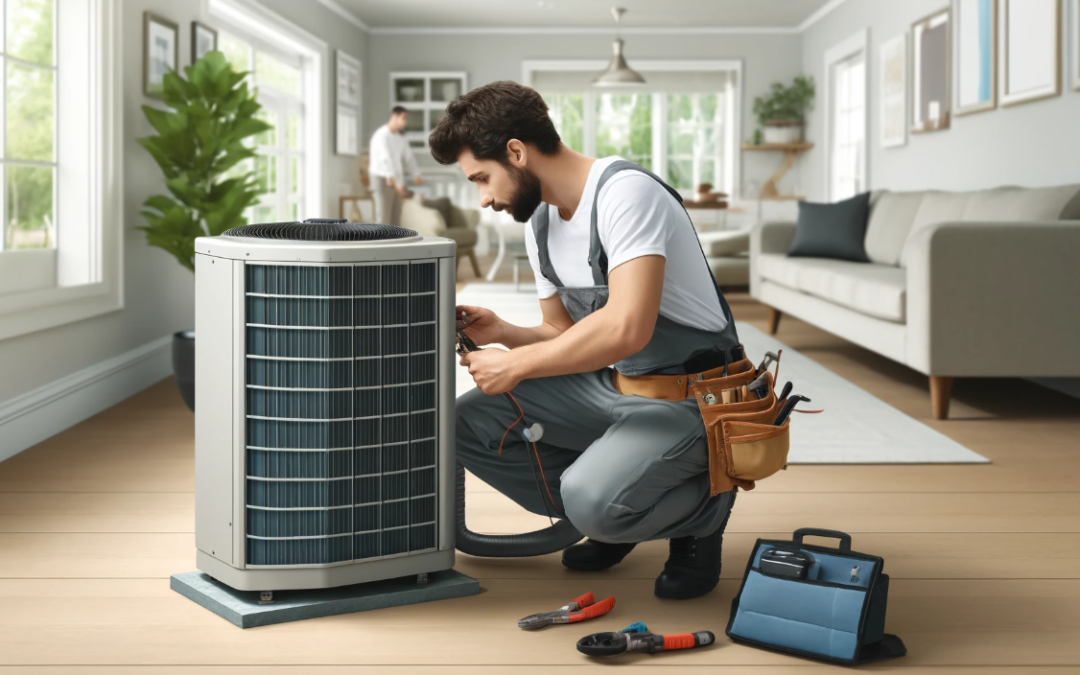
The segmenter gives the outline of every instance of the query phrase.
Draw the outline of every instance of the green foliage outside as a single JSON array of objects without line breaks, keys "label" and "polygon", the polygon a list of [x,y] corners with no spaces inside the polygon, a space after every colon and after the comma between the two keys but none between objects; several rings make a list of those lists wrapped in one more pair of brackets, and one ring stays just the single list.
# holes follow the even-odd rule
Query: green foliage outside
[{"label": "green foliage outside", "polygon": [[647,94],[603,94],[596,97],[597,115],[597,157],[601,158],[613,155],[619,155],[650,169],[652,165],[652,95]]},{"label": "green foliage outside", "polygon": [[756,97],[754,101],[753,111],[762,127],[772,120],[801,120],[812,105],[815,94],[815,85],[812,77],[801,75],[795,78],[791,86],[786,86],[778,82],[772,84],[768,95]]},{"label": "green foliage outside", "polygon": [[162,169],[170,195],[153,195],[145,201],[142,213],[148,225],[138,228],[146,232],[147,242],[172,254],[185,267],[194,272],[194,242],[197,237],[219,235],[227,229],[247,224],[244,210],[254,204],[263,190],[257,183],[252,171],[229,171],[257,154],[244,140],[272,128],[270,124],[256,116],[261,107],[245,81],[246,72],[235,72],[222,53],[215,51],[207,54],[192,66],[185,67],[186,79],[174,72],[165,75],[163,97],[168,111],[144,105],[143,112],[158,134],[138,139]]},{"label": "green foliage outside", "polygon": [[[53,71],[47,68],[53,65],[53,0],[9,0],[7,14],[7,54],[20,60],[47,67],[37,68],[5,59],[6,121],[4,159],[54,162],[54,116]],[[53,221],[53,193],[54,171],[52,167],[5,164],[6,207],[4,232],[6,249],[55,247],[54,233],[49,226]]]},{"label": "green foliage outside", "polygon": [[696,93],[692,94],[667,94],[668,119],[667,124],[667,182],[677,189],[692,189],[700,182],[719,183],[716,166],[723,128],[720,105],[720,96],[716,94]]}]

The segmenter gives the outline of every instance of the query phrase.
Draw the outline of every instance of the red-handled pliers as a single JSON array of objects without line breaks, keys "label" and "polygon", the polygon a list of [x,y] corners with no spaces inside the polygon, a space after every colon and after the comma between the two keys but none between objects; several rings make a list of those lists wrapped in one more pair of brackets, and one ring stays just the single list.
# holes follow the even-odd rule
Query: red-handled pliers
[{"label": "red-handled pliers", "polygon": [[526,629],[534,629],[553,624],[561,624],[574,623],[598,617],[608,613],[615,606],[615,599],[611,596],[597,603],[594,599],[593,593],[589,592],[577,598],[573,601],[555,611],[530,615],[518,621],[518,627]]}]

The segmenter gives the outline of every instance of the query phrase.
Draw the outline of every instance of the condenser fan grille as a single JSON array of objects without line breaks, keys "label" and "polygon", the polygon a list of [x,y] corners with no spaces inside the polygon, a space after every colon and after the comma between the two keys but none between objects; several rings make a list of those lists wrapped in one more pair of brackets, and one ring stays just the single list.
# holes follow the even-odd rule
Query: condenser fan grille
[{"label": "condenser fan grille", "polygon": [[436,343],[438,334],[436,261],[330,266],[246,265],[246,446],[247,564],[259,566],[319,565],[418,553],[436,549],[437,445]]},{"label": "condenser fan grille", "polygon": [[321,219],[323,220],[307,220],[303,222],[287,222],[252,224],[230,229],[224,232],[224,236],[277,240],[335,242],[377,241],[409,238],[419,236],[416,231],[398,226],[366,223],[353,223],[343,220]]}]

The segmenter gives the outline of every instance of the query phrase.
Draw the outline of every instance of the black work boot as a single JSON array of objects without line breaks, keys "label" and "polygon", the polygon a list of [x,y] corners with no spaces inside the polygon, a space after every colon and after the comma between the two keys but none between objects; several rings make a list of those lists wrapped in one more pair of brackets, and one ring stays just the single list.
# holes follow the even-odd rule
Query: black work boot
[{"label": "black work boot", "polygon": [[619,563],[637,545],[633,543],[621,543],[611,544],[589,539],[584,542],[569,547],[563,550],[562,563],[568,568],[580,571],[600,571],[611,567]]},{"label": "black work boot", "polygon": [[669,557],[665,564],[664,570],[657,578],[655,584],[655,596],[668,599],[689,599],[699,597],[713,590],[718,583],[720,577],[722,542],[723,535],[728,519],[726,518],[713,534],[702,537],[682,537],[669,539]]}]

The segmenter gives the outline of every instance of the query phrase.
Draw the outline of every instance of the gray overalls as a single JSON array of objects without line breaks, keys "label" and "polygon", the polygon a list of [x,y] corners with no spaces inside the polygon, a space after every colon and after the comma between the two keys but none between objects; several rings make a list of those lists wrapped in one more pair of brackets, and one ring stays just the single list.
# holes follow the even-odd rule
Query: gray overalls
[{"label": "gray overalls", "polygon": [[[731,491],[710,498],[707,449],[703,420],[694,399],[673,402],[619,394],[613,387],[610,367],[594,372],[525,380],[512,391],[530,424],[538,422],[544,427],[543,438],[537,445],[543,472],[557,509],[547,504],[547,494],[538,489],[519,425],[507,435],[501,456],[497,451],[505,430],[518,416],[505,396],[487,396],[477,389],[460,396],[457,403],[457,459],[464,467],[532,513],[566,518],[587,537],[609,543],[627,543],[686,536],[704,536],[716,530],[728,516],[734,497]],[[715,352],[726,363],[731,349],[739,344],[734,321],[723,295],[715,288],[729,323],[720,334],[686,326],[659,315],[653,336],[644,349],[614,365],[623,375],[669,372],[705,352]],[[616,161],[600,175],[593,200],[589,259],[595,286],[570,289],[562,285],[550,261],[547,243],[548,207],[542,204],[532,219],[541,271],[554,286],[574,322],[603,307],[608,298],[607,261],[597,229],[597,202],[601,188],[616,172],[637,169],[658,181],[681,203],[681,196],[652,173],[629,161]],[[687,214],[679,226],[693,227]]]}]

